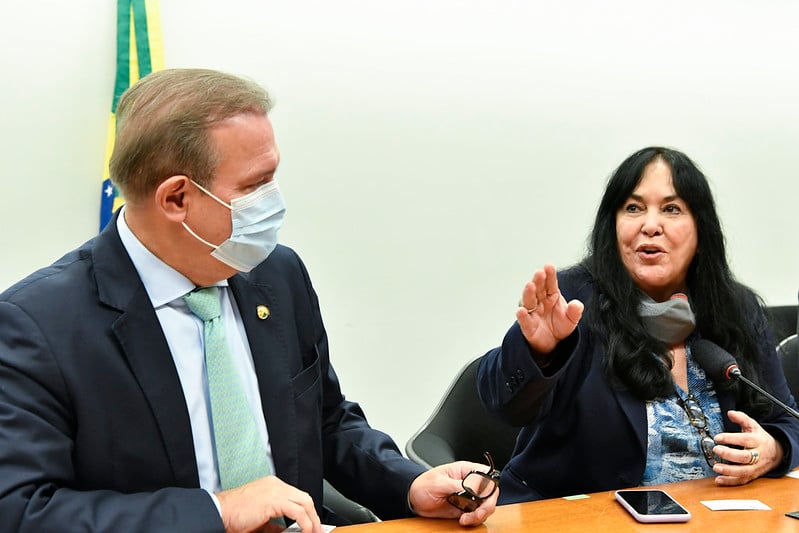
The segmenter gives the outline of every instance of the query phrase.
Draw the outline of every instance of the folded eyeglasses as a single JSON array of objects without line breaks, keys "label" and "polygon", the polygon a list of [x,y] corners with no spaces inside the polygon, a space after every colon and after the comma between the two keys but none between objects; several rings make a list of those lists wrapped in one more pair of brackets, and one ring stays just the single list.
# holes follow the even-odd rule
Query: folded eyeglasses
[{"label": "folded eyeglasses", "polygon": [[447,501],[452,505],[465,512],[471,512],[478,508],[484,500],[492,496],[497,489],[500,475],[500,471],[495,468],[493,460],[489,452],[484,452],[484,455],[488,462],[489,468],[488,472],[473,471],[466,475],[462,481],[463,490],[452,494],[447,497]]}]

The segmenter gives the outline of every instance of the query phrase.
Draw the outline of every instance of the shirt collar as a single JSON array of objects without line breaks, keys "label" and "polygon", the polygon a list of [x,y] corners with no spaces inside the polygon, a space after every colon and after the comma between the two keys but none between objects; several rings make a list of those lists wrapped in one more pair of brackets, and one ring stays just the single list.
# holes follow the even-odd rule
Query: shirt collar
[{"label": "shirt collar", "polygon": [[[123,245],[136,269],[154,308],[158,308],[181,297],[196,287],[194,283],[159,258],[146,248],[130,229],[125,220],[124,205],[117,219],[117,228]],[[213,284],[219,286],[227,286],[227,279]]]}]

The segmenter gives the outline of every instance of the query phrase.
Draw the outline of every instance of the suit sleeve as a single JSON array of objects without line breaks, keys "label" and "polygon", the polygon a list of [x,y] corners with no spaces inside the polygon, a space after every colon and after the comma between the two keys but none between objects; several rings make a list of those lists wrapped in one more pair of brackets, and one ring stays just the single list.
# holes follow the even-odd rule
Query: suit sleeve
[{"label": "suit sleeve", "polygon": [[408,503],[408,494],[411,482],[426,469],[404,457],[391,437],[369,425],[361,408],[357,403],[345,400],[341,390],[338,378],[330,362],[328,344],[317,297],[304,266],[297,256],[304,280],[313,324],[314,342],[321,362],[322,386],[322,431],[325,477],[345,496],[366,506],[384,520],[412,516]]},{"label": "suit sleeve", "polygon": [[523,335],[518,323],[514,323],[506,334],[501,345],[485,354],[480,362],[476,379],[479,397],[488,411],[493,413],[506,422],[515,426],[524,426],[547,414],[551,409],[554,390],[571,364],[580,342],[581,337],[578,330],[558,344],[551,354],[553,364],[545,369],[541,369],[535,362],[533,352]]},{"label": "suit sleeve", "polygon": [[81,430],[72,414],[71,398],[81,391],[72,390],[64,379],[47,340],[36,323],[18,305],[5,301],[0,303],[0,518],[0,531],[38,532],[43,531],[106,531],[123,532],[144,531],[153,532],[166,531],[220,532],[225,530],[211,497],[202,489],[167,488],[130,494],[106,490],[83,490],[76,478],[72,452],[76,432]]},{"label": "suit sleeve", "polygon": [[[594,348],[585,325],[585,314],[577,327],[569,336],[559,342],[549,356],[551,363],[545,368],[539,367],[534,358],[535,354],[524,336],[518,323],[514,322],[505,335],[501,345],[485,354],[480,362],[476,380],[480,400],[487,410],[513,426],[526,426],[541,418],[551,411],[556,390],[563,388],[577,390],[580,381],[587,376]],[[559,289],[567,302],[575,298],[587,303],[593,289],[588,276],[581,266],[558,272]]]},{"label": "suit sleeve", "polygon": [[[758,305],[753,305],[754,313],[754,318],[759,336],[759,352],[765,355],[764,359],[758,364],[761,375],[767,389],[782,402],[796,410],[797,405],[790,392],[776,348],[776,343],[763,311]],[[778,406],[773,405],[769,414],[758,421],[762,427],[774,437],[781,444],[784,454],[783,462],[779,467],[769,473],[769,477],[780,477],[799,465],[799,421]]]}]

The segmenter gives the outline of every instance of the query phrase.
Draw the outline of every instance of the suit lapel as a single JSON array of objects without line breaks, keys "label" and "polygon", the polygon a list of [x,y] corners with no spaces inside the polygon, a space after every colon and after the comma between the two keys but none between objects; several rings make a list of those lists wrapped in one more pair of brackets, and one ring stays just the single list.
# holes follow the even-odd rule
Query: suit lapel
[{"label": "suit lapel", "polygon": [[648,425],[646,411],[646,407],[642,408],[641,401],[634,397],[630,391],[625,388],[614,390],[614,395],[618,403],[625,415],[636,437],[640,454],[646,459],[647,453],[648,440],[647,435]]},{"label": "suit lapel", "polygon": [[[270,285],[251,283],[244,275],[237,275],[229,280],[246,331],[255,369],[276,472],[283,481],[296,486],[299,480],[299,444],[296,440],[298,424],[290,378],[293,374],[289,357],[289,349],[286,343],[286,321],[291,319],[290,301],[279,301]],[[270,314],[265,318],[258,311],[259,306],[267,306]]]},{"label": "suit lapel", "polygon": [[161,432],[164,450],[170,461],[177,486],[188,487],[199,487],[199,482],[189,417],[176,368],[161,327],[145,289],[116,232],[116,217],[98,237],[93,256],[100,301],[120,311],[120,316],[112,325],[112,331],[116,336],[131,370],[141,387]]}]

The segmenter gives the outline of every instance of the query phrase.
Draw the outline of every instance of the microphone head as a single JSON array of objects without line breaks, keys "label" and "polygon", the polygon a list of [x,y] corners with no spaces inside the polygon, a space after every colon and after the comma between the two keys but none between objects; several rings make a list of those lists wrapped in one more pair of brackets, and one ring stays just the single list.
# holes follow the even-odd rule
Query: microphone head
[{"label": "microphone head", "polygon": [[736,360],[732,355],[722,348],[709,340],[703,339],[699,339],[690,343],[691,354],[695,360],[703,369],[708,376],[715,382],[726,382],[738,377],[740,374]]}]

